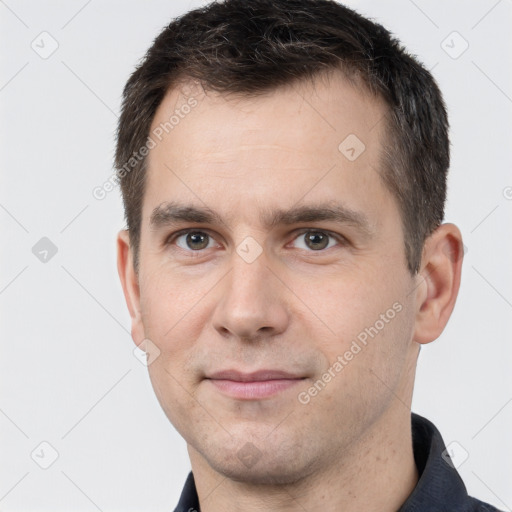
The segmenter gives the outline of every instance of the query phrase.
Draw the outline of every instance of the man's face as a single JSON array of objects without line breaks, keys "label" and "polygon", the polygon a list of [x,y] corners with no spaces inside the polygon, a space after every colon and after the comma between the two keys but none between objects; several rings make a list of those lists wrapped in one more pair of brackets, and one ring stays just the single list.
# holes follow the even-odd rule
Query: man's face
[{"label": "man's face", "polygon": [[[385,429],[399,417],[407,417],[417,349],[412,341],[415,316],[415,281],[407,269],[401,220],[397,204],[379,176],[385,112],[384,105],[336,75],[328,81],[297,85],[252,98],[235,98],[211,92],[196,95],[197,104],[187,110],[149,154],[147,182],[143,205],[139,270],[140,316],[132,326],[136,344],[147,338],[161,353],[149,366],[150,379],[166,415],[188,443],[192,459],[206,462],[216,471],[242,481],[289,483],[342,460],[343,455],[362,447],[378,424]],[[184,101],[177,89],[166,96],[153,121],[152,131],[171,117]]]}]

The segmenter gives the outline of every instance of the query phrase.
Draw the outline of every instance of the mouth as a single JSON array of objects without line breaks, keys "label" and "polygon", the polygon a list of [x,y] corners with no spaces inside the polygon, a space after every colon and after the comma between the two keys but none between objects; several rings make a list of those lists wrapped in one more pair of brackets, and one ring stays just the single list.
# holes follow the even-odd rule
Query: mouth
[{"label": "mouth", "polygon": [[229,397],[241,400],[257,400],[271,397],[283,392],[295,386],[299,383],[303,381],[306,377],[296,375],[280,370],[260,370],[255,372],[247,373],[240,372],[236,370],[227,370],[213,373],[205,378],[208,381],[220,392]]}]

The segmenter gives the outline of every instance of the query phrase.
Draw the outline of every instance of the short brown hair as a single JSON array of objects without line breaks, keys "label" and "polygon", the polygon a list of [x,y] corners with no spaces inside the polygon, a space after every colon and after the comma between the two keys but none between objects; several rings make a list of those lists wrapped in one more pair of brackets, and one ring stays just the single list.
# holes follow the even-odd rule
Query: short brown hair
[{"label": "short brown hair", "polygon": [[139,153],[146,143],[154,116],[167,91],[188,79],[199,81],[203,88],[219,92],[255,95],[298,80],[313,79],[322,72],[337,69],[363,82],[369,90],[381,97],[388,106],[387,137],[383,144],[382,179],[396,199],[401,212],[405,241],[405,254],[411,274],[419,270],[424,241],[443,220],[449,155],[448,122],[445,106],[439,89],[431,74],[382,26],[363,17],[354,11],[332,0],[224,0],[189,12],[171,22],[159,35],[127,82],[123,92],[122,110],[118,125],[115,164],[122,192],[130,244],[134,253],[134,267],[138,270],[141,222],[147,159]]}]

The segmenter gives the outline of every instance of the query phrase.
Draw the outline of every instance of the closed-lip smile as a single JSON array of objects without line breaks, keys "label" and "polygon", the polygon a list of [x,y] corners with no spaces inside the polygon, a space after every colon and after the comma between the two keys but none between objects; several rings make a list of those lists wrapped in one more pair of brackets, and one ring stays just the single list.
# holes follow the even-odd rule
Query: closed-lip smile
[{"label": "closed-lip smile", "polygon": [[211,382],[217,389],[229,397],[241,400],[257,400],[271,397],[292,387],[306,378],[281,370],[276,370],[264,369],[251,372],[243,372],[231,369],[211,373],[204,378]]}]

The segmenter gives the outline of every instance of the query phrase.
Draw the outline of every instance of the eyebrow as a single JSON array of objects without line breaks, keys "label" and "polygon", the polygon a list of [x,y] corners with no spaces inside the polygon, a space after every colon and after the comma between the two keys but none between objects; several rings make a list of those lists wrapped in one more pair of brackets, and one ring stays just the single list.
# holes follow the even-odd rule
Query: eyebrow
[{"label": "eyebrow", "polygon": [[[341,224],[350,225],[361,231],[365,235],[370,237],[373,232],[369,220],[363,213],[345,207],[337,204],[328,204],[297,206],[287,210],[279,209],[269,210],[260,217],[263,225],[270,229],[280,225],[287,225],[323,221],[331,221]],[[150,218],[150,229],[156,230],[182,222],[209,224],[222,224],[227,225],[226,221],[216,212],[207,207],[182,204],[175,202],[165,202],[155,208],[152,212]]]}]

